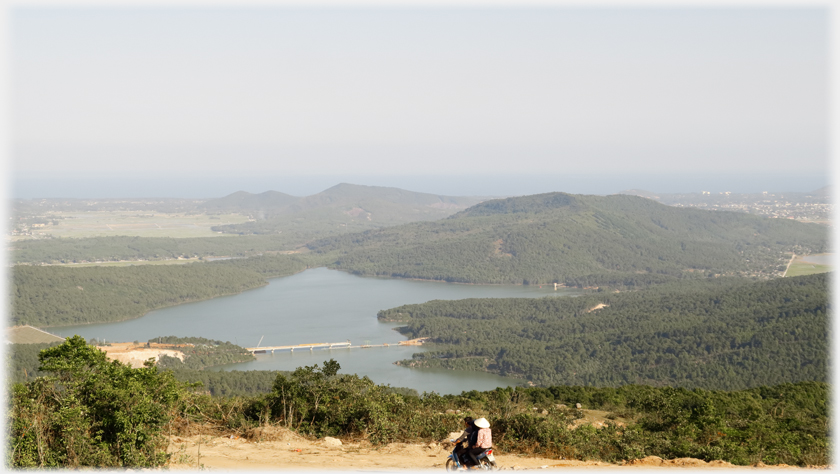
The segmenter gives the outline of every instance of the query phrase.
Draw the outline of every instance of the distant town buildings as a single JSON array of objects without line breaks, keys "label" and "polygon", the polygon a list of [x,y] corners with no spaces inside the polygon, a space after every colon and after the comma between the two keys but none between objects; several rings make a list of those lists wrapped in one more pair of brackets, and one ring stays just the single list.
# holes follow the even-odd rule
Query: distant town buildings
[{"label": "distant town buildings", "polygon": [[[714,193],[705,190],[698,193],[672,194],[658,194],[654,199],[664,204],[677,207],[687,207],[711,210],[741,212],[764,216],[771,218],[781,218],[826,225],[830,225],[832,206],[828,188],[809,193],[794,192],[788,193],[773,193],[766,191],[750,194],[742,194],[729,191]],[[651,198],[652,194],[646,191],[638,191],[634,190],[622,193]]]}]

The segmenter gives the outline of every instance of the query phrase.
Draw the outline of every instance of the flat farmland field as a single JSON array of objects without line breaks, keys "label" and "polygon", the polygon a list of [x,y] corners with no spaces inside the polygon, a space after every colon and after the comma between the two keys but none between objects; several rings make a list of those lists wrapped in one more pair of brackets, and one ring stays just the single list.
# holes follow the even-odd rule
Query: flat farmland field
[{"label": "flat farmland field", "polygon": [[787,277],[806,275],[829,272],[833,270],[832,265],[824,263],[826,254],[820,254],[817,259],[812,256],[796,257],[788,269],[785,275]]},{"label": "flat farmland field", "polygon": [[100,236],[168,237],[177,238],[224,236],[229,235],[211,231],[212,226],[243,223],[249,220],[247,216],[236,214],[207,215],[203,214],[174,214],[98,211],[97,212],[49,213],[46,217],[53,220],[58,224],[48,224],[33,230],[42,233],[65,238],[78,238]]}]

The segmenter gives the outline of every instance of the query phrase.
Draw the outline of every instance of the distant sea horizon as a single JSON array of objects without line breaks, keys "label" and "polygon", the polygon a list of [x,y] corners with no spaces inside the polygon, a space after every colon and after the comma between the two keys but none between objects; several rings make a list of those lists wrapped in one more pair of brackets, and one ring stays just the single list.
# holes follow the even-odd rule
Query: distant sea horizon
[{"label": "distant sea horizon", "polygon": [[740,193],[777,192],[812,192],[831,184],[830,173],[783,174],[777,173],[723,174],[683,173],[679,174],[625,173],[516,174],[434,175],[368,175],[250,176],[193,175],[163,176],[97,176],[75,177],[40,176],[14,176],[9,180],[8,197],[12,199],[67,198],[81,199],[104,198],[191,198],[198,199],[219,198],[238,191],[257,193],[276,191],[296,196],[305,196],[318,193],[341,183],[399,188],[409,191],[452,196],[482,196],[493,197],[516,196],[554,192],[606,195],[633,189],[666,194],[674,193],[725,192]]}]

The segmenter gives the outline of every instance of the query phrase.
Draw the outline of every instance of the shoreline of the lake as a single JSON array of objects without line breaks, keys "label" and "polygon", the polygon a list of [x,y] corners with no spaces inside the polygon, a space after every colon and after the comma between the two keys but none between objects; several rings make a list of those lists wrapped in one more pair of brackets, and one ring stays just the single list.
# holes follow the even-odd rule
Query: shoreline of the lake
[{"label": "shoreline of the lake", "polygon": [[[198,302],[207,301],[223,297],[237,295],[263,287],[270,284],[270,280],[289,277],[306,271],[306,270],[323,267],[308,267],[288,275],[269,277],[264,280],[263,284],[235,292],[215,295],[205,298],[183,301],[169,305],[162,306],[154,308],[139,316],[120,320],[79,323],[65,325],[37,327],[43,330],[51,328],[57,328],[72,327],[86,325],[99,324],[116,323],[135,320],[142,318],[153,312],[185,304],[189,304]],[[119,341],[122,342],[130,342],[128,341]]]},{"label": "shoreline of the lake", "polygon": [[[345,269],[335,268],[325,265],[321,267],[311,267],[314,268],[324,268],[347,273],[351,275],[363,278],[370,278],[392,280],[413,281],[435,283],[442,283],[455,285],[478,286],[516,286],[518,287],[535,286],[540,288],[545,285],[553,285],[554,283],[531,284],[517,283],[482,283],[450,281],[439,279],[427,279],[414,277],[410,278],[395,276],[372,275],[357,273],[351,270]],[[587,288],[581,287],[571,287],[558,283],[557,289],[587,291]]]},{"label": "shoreline of the lake", "polygon": [[[238,295],[253,290],[264,287],[270,284],[270,282],[266,280],[263,284],[236,292],[222,294],[211,296],[210,297],[183,301],[169,305],[154,308],[139,316],[125,319],[110,321],[98,321],[55,326],[48,326],[38,327],[38,329],[44,330],[52,328],[55,329],[88,325],[116,323],[137,320],[142,318],[153,312],[186,304],[190,304],[199,302],[208,301],[219,298]],[[117,341],[120,342],[131,342],[129,341]]]}]

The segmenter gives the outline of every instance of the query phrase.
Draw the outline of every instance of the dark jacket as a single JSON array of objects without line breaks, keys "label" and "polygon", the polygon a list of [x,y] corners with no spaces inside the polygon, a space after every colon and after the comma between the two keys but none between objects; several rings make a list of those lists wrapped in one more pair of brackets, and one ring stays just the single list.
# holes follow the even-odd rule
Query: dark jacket
[{"label": "dark jacket", "polygon": [[477,442],[478,434],[479,429],[473,425],[472,427],[471,425],[472,431],[469,435],[468,440],[468,447],[472,447],[476,446]]}]

